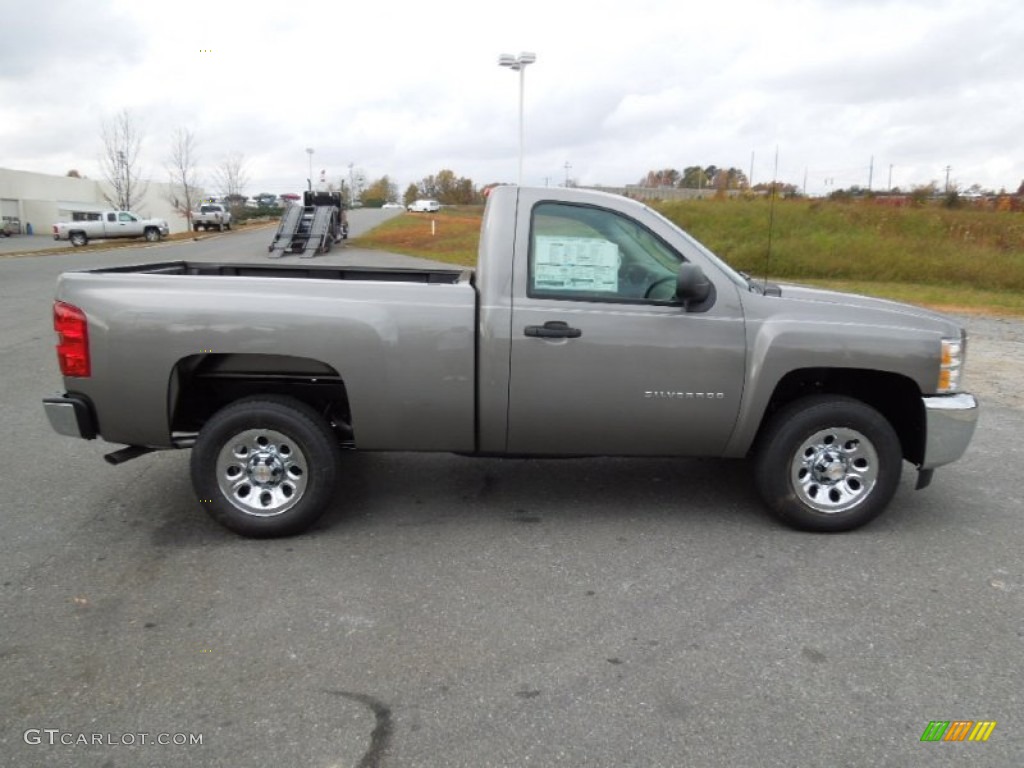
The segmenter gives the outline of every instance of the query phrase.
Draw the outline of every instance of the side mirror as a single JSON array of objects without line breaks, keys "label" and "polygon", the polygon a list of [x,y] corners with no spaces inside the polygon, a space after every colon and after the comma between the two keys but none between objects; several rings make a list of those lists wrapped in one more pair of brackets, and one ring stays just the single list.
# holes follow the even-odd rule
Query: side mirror
[{"label": "side mirror", "polygon": [[680,264],[677,278],[676,297],[687,311],[703,309],[699,306],[713,297],[713,285],[704,273],[701,267],[693,263],[685,262]]}]

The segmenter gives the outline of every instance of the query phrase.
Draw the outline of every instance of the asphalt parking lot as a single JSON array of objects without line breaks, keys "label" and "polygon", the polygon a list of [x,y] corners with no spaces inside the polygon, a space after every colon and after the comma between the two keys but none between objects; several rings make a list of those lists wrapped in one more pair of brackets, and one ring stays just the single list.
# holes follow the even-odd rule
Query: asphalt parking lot
[{"label": "asphalt parking lot", "polygon": [[[1024,764],[1024,530],[1016,470],[1024,461],[1021,401],[991,389],[974,442],[964,460],[937,472],[932,487],[916,492],[910,466],[889,512],[863,530],[839,536],[806,535],[781,528],[760,509],[746,465],[738,462],[598,459],[545,462],[408,454],[348,454],[338,501],[311,533],[287,540],[255,541],[234,537],[207,518],[191,493],[187,452],[153,454],[114,468],[100,459],[110,446],[56,436],[47,423],[39,401],[60,388],[49,316],[54,280],[66,268],[183,258],[263,260],[271,233],[263,230],[120,251],[0,258],[0,415],[9,432],[0,479],[0,708],[5,713],[0,750],[9,765],[86,766],[549,766],[1008,766]],[[922,743],[925,728],[933,720],[997,721],[987,743]],[[340,249],[321,259],[340,262],[384,257]],[[353,213],[354,233],[380,213]]]}]

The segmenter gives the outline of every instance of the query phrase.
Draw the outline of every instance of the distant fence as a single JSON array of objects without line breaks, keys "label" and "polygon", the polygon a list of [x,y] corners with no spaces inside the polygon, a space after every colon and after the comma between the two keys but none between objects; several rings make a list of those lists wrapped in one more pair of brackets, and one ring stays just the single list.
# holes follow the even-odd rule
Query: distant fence
[{"label": "distant fence", "polygon": [[[639,200],[681,200],[710,199],[721,193],[719,189],[711,188],[698,189],[688,188],[664,187],[645,187],[630,185],[620,187],[600,186],[588,186],[587,188],[616,194]],[[733,189],[721,191],[725,195],[730,197],[739,195],[742,191]]]}]

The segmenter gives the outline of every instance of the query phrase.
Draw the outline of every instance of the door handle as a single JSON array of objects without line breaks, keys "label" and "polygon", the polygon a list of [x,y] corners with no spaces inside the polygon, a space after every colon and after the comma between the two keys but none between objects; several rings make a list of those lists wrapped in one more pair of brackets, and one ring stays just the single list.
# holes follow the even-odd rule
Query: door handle
[{"label": "door handle", "polygon": [[530,337],[549,338],[579,338],[582,334],[582,330],[577,328],[570,327],[567,322],[561,321],[549,321],[542,326],[534,325],[526,326],[524,330],[526,336]]}]

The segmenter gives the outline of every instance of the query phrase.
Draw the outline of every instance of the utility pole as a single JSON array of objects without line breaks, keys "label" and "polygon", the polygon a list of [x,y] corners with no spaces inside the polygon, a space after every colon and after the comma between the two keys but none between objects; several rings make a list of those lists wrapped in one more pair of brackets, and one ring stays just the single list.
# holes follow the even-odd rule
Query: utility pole
[{"label": "utility pole", "polygon": [[944,170],[945,170],[945,192],[948,194],[950,190],[949,177],[951,169],[951,166],[947,165]]},{"label": "utility pole", "polygon": [[868,191],[870,193],[872,189],[873,173],[873,156],[871,156],[869,167]]},{"label": "utility pole", "polygon": [[748,187],[753,188],[753,174],[755,153],[752,149],[751,155],[750,168],[750,172],[748,178]]},{"label": "utility pole", "polygon": [[564,166],[565,172],[565,186],[567,189],[570,185],[570,179],[569,172],[572,167],[570,163],[566,161]]},{"label": "utility pole", "polygon": [[893,164],[889,164],[888,185],[888,190],[890,191],[893,189],[892,184],[892,176]]}]

